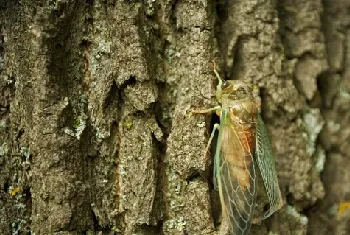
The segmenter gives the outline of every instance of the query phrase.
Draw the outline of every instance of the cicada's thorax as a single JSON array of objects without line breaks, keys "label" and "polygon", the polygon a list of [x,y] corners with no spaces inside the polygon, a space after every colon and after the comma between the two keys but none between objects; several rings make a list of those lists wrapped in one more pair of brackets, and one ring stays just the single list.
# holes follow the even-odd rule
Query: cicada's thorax
[{"label": "cicada's thorax", "polygon": [[236,101],[232,106],[228,108],[228,118],[227,122],[232,125],[232,128],[234,128],[242,145],[243,149],[246,154],[252,154],[255,149],[256,130],[257,116],[257,108],[255,103],[252,99],[247,101]]},{"label": "cicada's thorax", "polygon": [[[242,189],[246,189],[250,187],[251,180],[249,171],[250,172],[256,141],[256,130],[258,105],[253,94],[252,87],[245,83],[231,84],[232,85],[236,85],[232,91],[232,87],[228,87],[222,91],[221,102],[221,106],[223,110],[226,110],[226,117],[223,132],[223,138],[230,133],[230,139],[233,143],[223,141],[221,147],[223,152],[226,152],[228,161],[232,161],[231,168],[232,175],[236,177]],[[234,82],[241,82],[239,81],[231,81]]]}]

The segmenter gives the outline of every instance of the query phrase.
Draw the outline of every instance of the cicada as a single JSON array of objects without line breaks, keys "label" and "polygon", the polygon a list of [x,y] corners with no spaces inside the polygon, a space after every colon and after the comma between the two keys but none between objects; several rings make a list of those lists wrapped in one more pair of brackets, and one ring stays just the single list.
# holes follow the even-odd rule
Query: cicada
[{"label": "cicada", "polygon": [[214,72],[218,80],[216,95],[216,99],[220,105],[213,108],[202,110],[193,110],[192,113],[199,114],[214,112],[220,117],[220,124],[215,124],[207,145],[206,152],[208,152],[216,130],[218,131],[215,156],[214,161],[214,186],[218,189],[222,210],[222,216],[228,225],[230,233],[234,235],[244,235],[248,234],[251,224],[256,201],[257,187],[257,171],[256,166],[259,168],[269,200],[270,206],[268,210],[260,217],[253,219],[257,220],[265,219],[282,207],[283,203],[275,169],[275,165],[270,143],[265,125],[260,115],[260,100],[257,87],[249,83],[238,80],[228,80],[223,82],[216,70],[214,61]]}]

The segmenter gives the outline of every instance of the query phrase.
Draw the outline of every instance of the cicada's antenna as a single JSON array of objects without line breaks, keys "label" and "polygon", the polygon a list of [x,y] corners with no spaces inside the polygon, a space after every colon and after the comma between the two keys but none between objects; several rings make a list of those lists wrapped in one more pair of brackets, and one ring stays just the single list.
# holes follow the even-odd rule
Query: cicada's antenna
[{"label": "cicada's antenna", "polygon": [[218,80],[218,83],[216,91],[216,96],[217,100],[220,100],[222,92],[222,86],[223,82],[221,78],[216,69],[216,64],[215,60],[212,60],[213,64],[213,69],[216,76]]}]

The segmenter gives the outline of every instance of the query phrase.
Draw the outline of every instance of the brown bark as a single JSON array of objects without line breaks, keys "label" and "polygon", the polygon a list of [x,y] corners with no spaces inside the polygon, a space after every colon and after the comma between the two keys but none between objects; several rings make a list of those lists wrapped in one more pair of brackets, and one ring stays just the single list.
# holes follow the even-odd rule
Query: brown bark
[{"label": "brown bark", "polygon": [[[253,225],[250,234],[350,234],[349,210],[338,214],[338,208],[341,203],[350,201],[350,109],[350,0],[259,0],[253,1],[163,0],[132,1],[94,0],[79,1],[63,0],[41,1],[0,1],[0,234],[172,234],[221,234],[225,229],[220,224],[220,205],[212,185],[212,160],[203,155],[210,128],[210,117],[187,115],[191,109],[215,106],[215,78],[210,61],[216,59],[221,75],[226,79],[239,79],[251,81],[261,87],[262,111],[271,137],[280,185],[286,206],[260,225]],[[257,214],[262,212],[267,202],[266,195],[260,194],[257,200]]]}]

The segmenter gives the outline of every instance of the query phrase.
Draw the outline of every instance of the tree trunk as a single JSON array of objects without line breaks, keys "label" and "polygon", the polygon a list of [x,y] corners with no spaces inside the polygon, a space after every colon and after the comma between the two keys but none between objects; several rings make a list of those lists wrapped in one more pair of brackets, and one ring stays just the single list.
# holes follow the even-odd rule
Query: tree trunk
[{"label": "tree trunk", "polygon": [[[122,1],[104,0],[53,0],[49,1],[17,0],[0,0],[0,234],[127,234],[189,234],[224,234],[224,226],[220,226],[220,204],[212,183],[212,158],[203,154],[214,117],[188,115],[193,108],[208,108],[217,105],[215,98],[216,81],[211,62],[215,58],[221,77],[251,81],[259,86],[262,100],[262,115],[267,125],[274,151],[277,172],[285,206],[262,224],[253,224],[250,234],[313,235],[350,234],[350,209],[345,208],[350,199],[350,0],[235,0],[172,0]],[[262,213],[268,198],[263,194],[257,198],[257,214]]]}]

